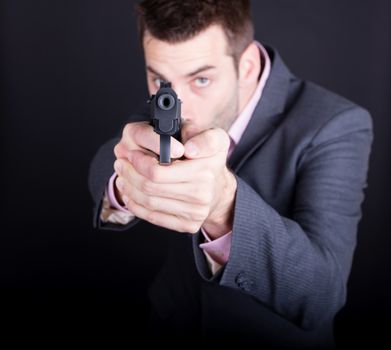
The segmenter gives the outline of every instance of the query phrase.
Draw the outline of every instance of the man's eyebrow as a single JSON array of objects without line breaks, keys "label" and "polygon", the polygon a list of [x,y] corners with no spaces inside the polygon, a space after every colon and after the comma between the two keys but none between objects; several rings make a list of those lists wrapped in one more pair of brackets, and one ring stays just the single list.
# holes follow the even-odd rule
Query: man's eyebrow
[{"label": "man's eyebrow", "polygon": [[161,74],[151,67],[152,66],[147,65],[146,68],[149,71],[157,76],[161,78],[165,81],[168,82],[168,80],[163,76],[165,75]]},{"label": "man's eyebrow", "polygon": [[[204,65],[206,66],[202,66],[191,72],[185,75],[188,77],[191,77],[207,70],[214,69],[217,67],[210,65]],[[163,80],[168,81],[164,76],[165,75],[161,74],[153,68],[151,66],[147,65],[146,67],[148,71],[162,78]]]},{"label": "man's eyebrow", "polygon": [[217,67],[210,65],[207,65],[203,66],[186,75],[187,77],[191,77],[207,70],[211,69],[215,69]]}]

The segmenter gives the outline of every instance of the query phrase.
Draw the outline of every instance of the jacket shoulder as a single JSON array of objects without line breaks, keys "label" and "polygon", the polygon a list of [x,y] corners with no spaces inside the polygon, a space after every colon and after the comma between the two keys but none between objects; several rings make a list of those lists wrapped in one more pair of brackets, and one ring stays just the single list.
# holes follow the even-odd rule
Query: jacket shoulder
[{"label": "jacket shoulder", "polygon": [[325,128],[329,130],[328,135],[330,137],[356,130],[363,129],[372,130],[372,120],[369,112],[364,108],[351,101],[350,100],[312,82],[306,81],[302,81],[299,91],[289,105],[282,126],[289,128],[291,136],[296,136],[302,139],[307,137],[311,139],[317,135]]}]

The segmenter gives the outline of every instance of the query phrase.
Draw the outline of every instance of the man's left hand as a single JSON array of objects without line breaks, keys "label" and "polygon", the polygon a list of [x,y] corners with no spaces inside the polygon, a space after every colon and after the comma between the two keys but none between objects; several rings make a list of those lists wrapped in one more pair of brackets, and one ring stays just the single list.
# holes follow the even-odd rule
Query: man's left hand
[{"label": "man's left hand", "polygon": [[135,150],[129,152],[127,159],[116,159],[115,168],[120,180],[116,183],[121,185],[122,198],[129,210],[138,217],[159,226],[181,232],[196,233],[202,226],[211,238],[215,239],[232,230],[234,204],[237,185],[236,178],[225,165],[230,142],[228,134],[222,129],[216,128],[206,130],[188,139],[185,145],[185,159],[176,160],[169,166],[160,166],[156,156],[150,152]]}]

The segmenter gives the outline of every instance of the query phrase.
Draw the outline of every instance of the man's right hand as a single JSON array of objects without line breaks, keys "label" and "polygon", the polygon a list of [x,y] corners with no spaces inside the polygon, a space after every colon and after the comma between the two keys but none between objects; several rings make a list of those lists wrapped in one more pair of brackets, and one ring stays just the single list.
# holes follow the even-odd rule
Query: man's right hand
[{"label": "man's right hand", "polygon": [[[149,154],[159,155],[160,143],[160,136],[154,131],[152,126],[147,122],[136,122],[132,123],[128,123],[124,128],[120,142],[114,147],[114,153],[117,159],[128,161],[129,152],[135,150],[140,150]],[[185,150],[183,145],[179,141],[172,137],[171,138],[171,158],[179,158],[183,156]],[[117,177],[114,188],[117,200],[123,205],[122,196],[121,192],[117,186]]]}]

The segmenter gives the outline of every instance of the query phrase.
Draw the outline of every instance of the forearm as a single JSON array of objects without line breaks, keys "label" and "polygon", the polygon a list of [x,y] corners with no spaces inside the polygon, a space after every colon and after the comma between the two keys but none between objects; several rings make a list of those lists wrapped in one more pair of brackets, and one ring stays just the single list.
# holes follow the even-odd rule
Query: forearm
[{"label": "forearm", "polygon": [[[245,181],[238,176],[238,187],[234,212],[232,240],[230,256],[219,281],[221,285],[239,289],[253,296],[279,314],[303,328],[312,328],[327,320],[331,320],[345,302],[347,281],[350,271],[356,241],[357,227],[361,214],[360,207],[364,197],[363,191],[366,186],[369,153],[372,139],[370,118],[364,110],[354,108],[343,112],[333,118],[317,132],[309,145],[300,156],[300,162],[295,164],[296,173],[289,183],[284,183],[284,192],[280,192],[280,200],[270,195],[267,202],[261,194],[258,176],[262,177],[262,172],[250,171],[246,177],[250,181]],[[265,193],[269,192],[269,187],[264,189]]]},{"label": "forearm", "polygon": [[345,299],[345,281],[340,271],[341,267],[335,259],[332,252],[325,246],[318,245],[315,239],[311,239],[311,232],[307,232],[296,222],[290,219],[282,217],[243,181],[238,179],[237,205],[235,207],[235,221],[233,231],[230,258],[225,268],[220,281],[220,285],[239,289],[252,295],[293,322],[305,328],[310,328],[322,321],[322,317],[326,319],[331,318],[342,305]]},{"label": "forearm", "polygon": [[99,229],[106,230],[123,231],[128,229],[134,225],[139,221],[137,218],[127,223],[123,222],[121,223],[116,220],[102,220],[102,212],[104,219],[108,219],[112,213],[109,212],[110,204],[106,201],[105,203],[105,195],[109,181],[113,174],[113,164],[115,160],[113,149],[119,139],[111,139],[102,146],[96,153],[90,166],[88,181],[90,191],[94,202],[93,219],[93,226]]}]

